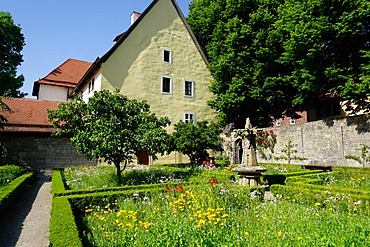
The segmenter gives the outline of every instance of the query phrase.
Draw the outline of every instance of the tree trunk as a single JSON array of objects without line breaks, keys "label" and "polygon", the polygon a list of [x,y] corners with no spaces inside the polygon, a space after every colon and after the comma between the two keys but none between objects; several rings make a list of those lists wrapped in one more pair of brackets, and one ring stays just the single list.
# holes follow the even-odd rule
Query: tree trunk
[{"label": "tree trunk", "polygon": [[121,186],[121,173],[120,162],[115,162],[114,164],[116,168],[117,178],[118,186]]}]

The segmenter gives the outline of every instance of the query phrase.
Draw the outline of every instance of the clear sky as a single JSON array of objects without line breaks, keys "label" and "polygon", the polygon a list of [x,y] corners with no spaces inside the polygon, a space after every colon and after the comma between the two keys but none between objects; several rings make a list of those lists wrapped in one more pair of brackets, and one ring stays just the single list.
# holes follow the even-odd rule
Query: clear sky
[{"label": "clear sky", "polygon": [[[20,25],[25,38],[26,43],[22,52],[24,61],[18,69],[18,74],[23,74],[25,77],[25,81],[21,91],[28,94],[27,98],[32,98],[32,92],[33,82],[45,76],[69,58],[92,62],[98,57],[102,56],[112,47],[115,36],[127,30],[130,25],[130,16],[133,11],[142,13],[153,0],[65,0],[61,1],[53,0],[0,0],[0,11],[7,11],[11,13],[15,24]],[[176,0],[185,16],[188,14],[188,6],[192,0]]]}]

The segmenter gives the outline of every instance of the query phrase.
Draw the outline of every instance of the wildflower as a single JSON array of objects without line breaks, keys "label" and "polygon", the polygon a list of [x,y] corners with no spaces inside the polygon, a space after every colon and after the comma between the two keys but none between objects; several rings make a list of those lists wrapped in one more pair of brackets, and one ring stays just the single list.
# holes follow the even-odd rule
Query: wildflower
[{"label": "wildflower", "polygon": [[322,204],[318,202],[316,203],[315,204],[316,207],[321,205]]},{"label": "wildflower", "polygon": [[283,235],[281,231],[279,231],[277,235],[279,236],[277,237],[281,237]]},{"label": "wildflower", "polygon": [[222,218],[224,218],[228,217],[228,214],[224,214],[223,216],[222,214]]},{"label": "wildflower", "polygon": [[298,241],[302,240],[302,237],[299,236],[297,239]]},{"label": "wildflower", "polygon": [[209,181],[210,183],[215,185],[217,182],[217,180],[216,179],[210,178]]},{"label": "wildflower", "polygon": [[167,187],[164,189],[168,192],[172,189],[168,187]]},{"label": "wildflower", "polygon": [[176,191],[177,191],[181,190],[182,192],[183,188],[182,186],[177,186],[173,189]]},{"label": "wildflower", "polygon": [[249,236],[249,232],[244,232],[245,237],[246,236]]}]

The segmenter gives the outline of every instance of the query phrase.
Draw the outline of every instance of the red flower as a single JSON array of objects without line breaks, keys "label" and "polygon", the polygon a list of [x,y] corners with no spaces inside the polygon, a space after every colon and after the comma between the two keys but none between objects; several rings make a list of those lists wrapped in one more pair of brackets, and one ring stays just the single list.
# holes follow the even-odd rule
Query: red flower
[{"label": "red flower", "polygon": [[183,188],[182,186],[177,186],[173,189],[176,191],[177,191],[181,190],[182,192]]},{"label": "red flower", "polygon": [[164,189],[168,192],[172,189],[168,187],[167,187]]},{"label": "red flower", "polygon": [[217,180],[212,178],[210,178],[209,181],[210,183],[215,184],[217,183]]}]

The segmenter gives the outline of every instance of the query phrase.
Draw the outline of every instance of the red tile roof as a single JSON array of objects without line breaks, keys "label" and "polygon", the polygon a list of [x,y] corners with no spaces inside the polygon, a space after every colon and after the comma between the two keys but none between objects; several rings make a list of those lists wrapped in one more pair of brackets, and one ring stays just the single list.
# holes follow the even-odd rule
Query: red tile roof
[{"label": "red tile roof", "polygon": [[32,95],[37,97],[38,93],[40,84],[43,84],[59,86],[70,88],[74,88],[82,77],[90,67],[93,63],[73,59],[69,59],[55,69],[46,76],[45,77],[34,82],[34,85]]},{"label": "red tile roof", "polygon": [[8,122],[4,128],[1,132],[47,132],[51,133],[55,130],[52,126],[48,119],[47,109],[55,110],[60,102],[39,100],[22,98],[10,98],[1,100],[11,109],[12,113],[6,112],[0,114],[6,118]]}]

